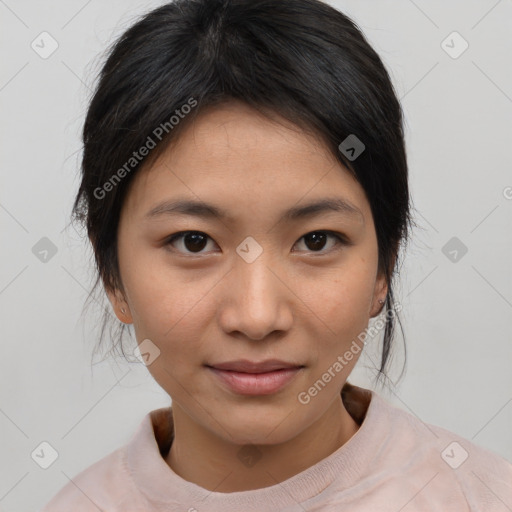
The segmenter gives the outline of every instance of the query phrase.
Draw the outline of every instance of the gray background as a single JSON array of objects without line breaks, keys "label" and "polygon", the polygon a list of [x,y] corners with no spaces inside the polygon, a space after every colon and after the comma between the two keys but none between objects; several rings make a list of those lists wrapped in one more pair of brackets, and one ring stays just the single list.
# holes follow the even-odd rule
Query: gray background
[{"label": "gray background", "polygon": [[[128,441],[146,413],[171,401],[142,365],[110,360],[90,365],[91,351],[97,340],[98,308],[82,318],[82,307],[92,283],[91,250],[72,227],[68,227],[71,204],[78,186],[81,128],[91,88],[106,46],[140,14],[163,2],[77,0],[53,2],[0,0],[1,38],[0,100],[2,108],[0,214],[1,237],[0,294],[1,336],[0,389],[0,511],[27,511],[43,506],[74,475]],[[512,270],[512,177],[510,156],[512,116],[512,1],[355,1],[330,2],[355,20],[388,67],[405,112],[411,189],[421,229],[415,230],[402,270],[396,298],[404,305],[402,315],[408,350],[408,371],[400,384],[380,393],[393,403],[426,421],[446,428],[512,461]],[[30,456],[44,440],[54,447],[59,457],[48,469],[42,469]],[[349,379],[355,383],[372,388],[371,347]],[[56,51],[44,60],[30,45],[45,30],[59,43]],[[34,253],[45,236],[55,245],[57,252],[43,263]],[[451,57],[442,42],[455,30],[470,44],[467,50],[455,59],[453,53],[462,48],[460,40],[449,38]],[[398,375],[402,363],[399,335],[394,376]],[[454,258],[453,247],[445,245],[456,236]],[[462,256],[461,243],[469,250]]]}]

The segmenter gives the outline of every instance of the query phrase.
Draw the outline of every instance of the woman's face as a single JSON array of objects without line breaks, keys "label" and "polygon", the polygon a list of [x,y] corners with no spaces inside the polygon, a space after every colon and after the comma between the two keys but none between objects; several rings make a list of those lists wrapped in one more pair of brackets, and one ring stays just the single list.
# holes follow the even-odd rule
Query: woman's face
[{"label": "woman's face", "polygon": [[[377,300],[386,297],[385,280],[377,275],[378,245],[370,208],[362,188],[317,140],[284,121],[291,129],[265,119],[243,104],[233,103],[205,111],[155,163],[134,177],[123,207],[118,234],[119,265],[125,295],[108,293],[120,321],[133,322],[137,340],[146,356],[149,372],[194,423],[233,443],[273,444],[292,439],[324,414],[336,398],[360,354],[358,337],[381,308]],[[242,359],[257,362],[276,359],[302,367],[287,384],[273,392],[250,386],[244,390],[231,388],[210,366]],[[192,200],[203,206],[196,213],[165,209],[161,204]],[[300,213],[302,207],[328,199],[351,205],[350,209],[311,208]],[[183,236],[169,242],[173,234],[185,231],[199,232],[198,236]],[[217,218],[205,204],[225,213],[225,217]],[[348,350],[354,354],[350,361],[343,356]],[[320,378],[322,385],[310,390]],[[160,205],[156,214],[148,214]]]}]

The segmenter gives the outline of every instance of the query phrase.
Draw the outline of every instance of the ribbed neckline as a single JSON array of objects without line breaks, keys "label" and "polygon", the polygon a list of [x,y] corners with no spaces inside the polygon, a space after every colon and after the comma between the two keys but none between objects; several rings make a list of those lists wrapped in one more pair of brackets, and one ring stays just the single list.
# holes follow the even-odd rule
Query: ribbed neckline
[{"label": "ribbed neckline", "polygon": [[[360,418],[362,421],[358,430],[346,443],[330,455],[298,474],[278,484],[269,487],[253,490],[230,493],[212,492],[182,478],[171,469],[164,459],[161,452],[165,453],[168,447],[162,447],[172,437],[172,418],[171,407],[154,410],[147,414],[130,441],[124,448],[125,463],[137,488],[154,507],[174,506],[178,503],[209,510],[233,507],[246,511],[261,511],[263,506],[276,510],[296,505],[316,496],[328,487],[336,480],[338,492],[353,486],[364,471],[371,467],[372,458],[387,436],[388,424],[382,416],[386,409],[386,402],[373,391],[351,385],[347,383],[342,393],[343,402],[347,410],[355,419]],[[159,417],[160,428],[156,431],[153,419]],[[161,427],[161,418],[166,418],[167,431]]]}]

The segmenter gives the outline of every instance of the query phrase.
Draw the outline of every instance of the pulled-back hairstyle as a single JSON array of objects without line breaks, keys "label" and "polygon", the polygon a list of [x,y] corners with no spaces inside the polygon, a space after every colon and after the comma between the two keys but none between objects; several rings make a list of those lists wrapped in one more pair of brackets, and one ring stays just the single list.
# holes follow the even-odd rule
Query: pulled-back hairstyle
[{"label": "pulled-back hairstyle", "polygon": [[[381,60],[352,19],[320,0],[177,0],[152,10],[134,23],[110,48],[87,112],[83,132],[82,180],[73,207],[73,218],[85,226],[94,251],[97,273],[91,296],[101,280],[106,290],[123,290],[118,264],[117,232],[121,208],[129,186],[137,172],[159,156],[189,122],[207,107],[234,100],[242,101],[269,117],[281,116],[324,141],[336,159],[346,167],[363,188],[371,208],[378,242],[379,272],[385,275],[389,287],[385,307],[387,316],[377,380],[384,375],[394,336],[396,315],[387,315],[395,306],[392,282],[397,271],[400,244],[407,242],[411,224],[409,191],[402,111],[389,76]],[[355,160],[348,157],[338,146],[350,135],[355,135],[366,147]],[[146,158],[134,159],[134,152],[149,144],[150,139],[157,143]],[[100,343],[106,326],[114,317],[105,306]],[[117,326],[121,348],[126,324],[115,321],[110,325]]]}]

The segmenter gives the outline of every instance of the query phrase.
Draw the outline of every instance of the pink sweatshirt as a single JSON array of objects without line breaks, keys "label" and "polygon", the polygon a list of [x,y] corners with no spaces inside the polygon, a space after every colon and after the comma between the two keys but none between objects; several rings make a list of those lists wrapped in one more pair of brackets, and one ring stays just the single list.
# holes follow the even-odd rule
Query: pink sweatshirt
[{"label": "pink sweatshirt", "polygon": [[439,427],[426,424],[407,412],[390,404],[374,392],[348,384],[342,390],[343,401],[348,411],[361,426],[352,438],[332,454],[307,469],[283,482],[266,488],[234,493],[211,492],[178,476],[163,460],[172,442],[173,429],[171,408],[161,408],[148,413],[128,443],[109,454],[74,477],[40,512],[170,512],[231,512],[302,512],[306,511],[393,512],[433,511],[440,512],[512,512],[512,464],[490,451],[484,449],[457,435]]}]

